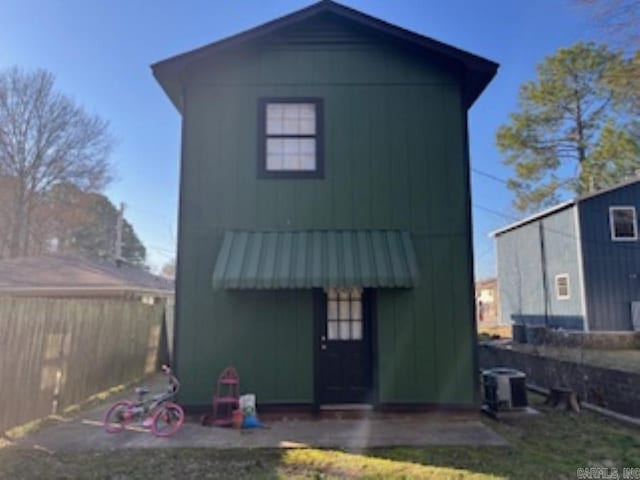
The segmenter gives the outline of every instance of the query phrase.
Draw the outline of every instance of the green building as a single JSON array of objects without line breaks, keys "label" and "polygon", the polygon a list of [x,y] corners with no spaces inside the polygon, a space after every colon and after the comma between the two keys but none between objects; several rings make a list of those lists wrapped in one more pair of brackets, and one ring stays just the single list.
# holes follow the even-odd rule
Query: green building
[{"label": "green building", "polygon": [[476,401],[475,342],[467,111],[498,70],[495,63],[329,1],[323,1],[245,32],[154,64],[153,74],[182,116],[182,135],[175,347],[175,367],[182,384],[180,402],[191,408],[209,406],[216,376],[227,364],[238,367],[242,391],[256,393],[260,409],[275,405],[315,409],[325,404],[366,403],[379,407],[448,405],[471,406]]}]

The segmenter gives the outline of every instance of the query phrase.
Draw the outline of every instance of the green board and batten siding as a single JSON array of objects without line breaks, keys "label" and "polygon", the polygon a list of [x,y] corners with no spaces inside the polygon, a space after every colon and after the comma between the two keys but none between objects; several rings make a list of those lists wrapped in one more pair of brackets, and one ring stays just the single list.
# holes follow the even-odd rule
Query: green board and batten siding
[{"label": "green board and batten siding", "polygon": [[[227,364],[234,364],[240,373],[242,390],[255,392],[260,403],[313,403],[313,303],[311,290],[232,291],[212,289],[210,278],[227,230],[405,230],[411,233],[421,279],[414,289],[377,289],[377,356],[380,402],[469,404],[474,401],[472,347],[472,306],[465,117],[460,80],[426,59],[378,38],[315,19],[295,29],[278,33],[271,41],[237,47],[196,63],[184,73],[183,131],[178,285],[177,369],[182,382],[181,402],[192,405],[209,404],[216,374]],[[257,118],[259,97],[322,97],[324,104],[325,179],[259,179],[257,175]]]}]

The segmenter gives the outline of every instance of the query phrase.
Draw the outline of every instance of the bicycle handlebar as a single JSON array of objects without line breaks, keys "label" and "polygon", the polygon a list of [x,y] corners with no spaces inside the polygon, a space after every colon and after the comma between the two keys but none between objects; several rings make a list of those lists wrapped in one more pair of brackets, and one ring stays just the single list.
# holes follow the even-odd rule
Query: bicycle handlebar
[{"label": "bicycle handlebar", "polygon": [[172,388],[172,393],[177,393],[179,389],[180,385],[180,383],[178,379],[172,373],[172,372],[171,368],[167,365],[162,365],[162,369],[165,374],[169,376],[169,384]]}]

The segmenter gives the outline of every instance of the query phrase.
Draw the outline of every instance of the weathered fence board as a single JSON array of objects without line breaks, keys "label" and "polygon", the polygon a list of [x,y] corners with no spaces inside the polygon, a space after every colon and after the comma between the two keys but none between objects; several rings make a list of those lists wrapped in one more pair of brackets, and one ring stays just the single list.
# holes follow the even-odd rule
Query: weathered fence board
[{"label": "weathered fence board", "polygon": [[98,392],[136,379],[155,370],[164,310],[163,306],[116,300],[91,300],[0,297],[0,433],[17,425],[58,412]]}]

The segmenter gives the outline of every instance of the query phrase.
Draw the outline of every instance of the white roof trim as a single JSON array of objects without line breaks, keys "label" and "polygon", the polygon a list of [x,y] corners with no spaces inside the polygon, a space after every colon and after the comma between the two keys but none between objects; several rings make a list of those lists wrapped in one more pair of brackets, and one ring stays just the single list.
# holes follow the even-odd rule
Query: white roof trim
[{"label": "white roof trim", "polygon": [[616,185],[600,190],[586,194],[568,201],[566,201],[530,216],[489,233],[488,237],[496,237],[496,236],[550,214],[568,207],[573,204],[619,189],[640,182],[640,176],[638,176],[622,182]]},{"label": "white roof trim", "polygon": [[575,204],[577,200],[573,199],[572,200],[566,201],[527,217],[523,219],[491,232],[489,234],[490,237],[495,237],[510,230],[514,229],[523,225],[531,222],[539,218],[544,217],[548,215],[564,209]]}]

